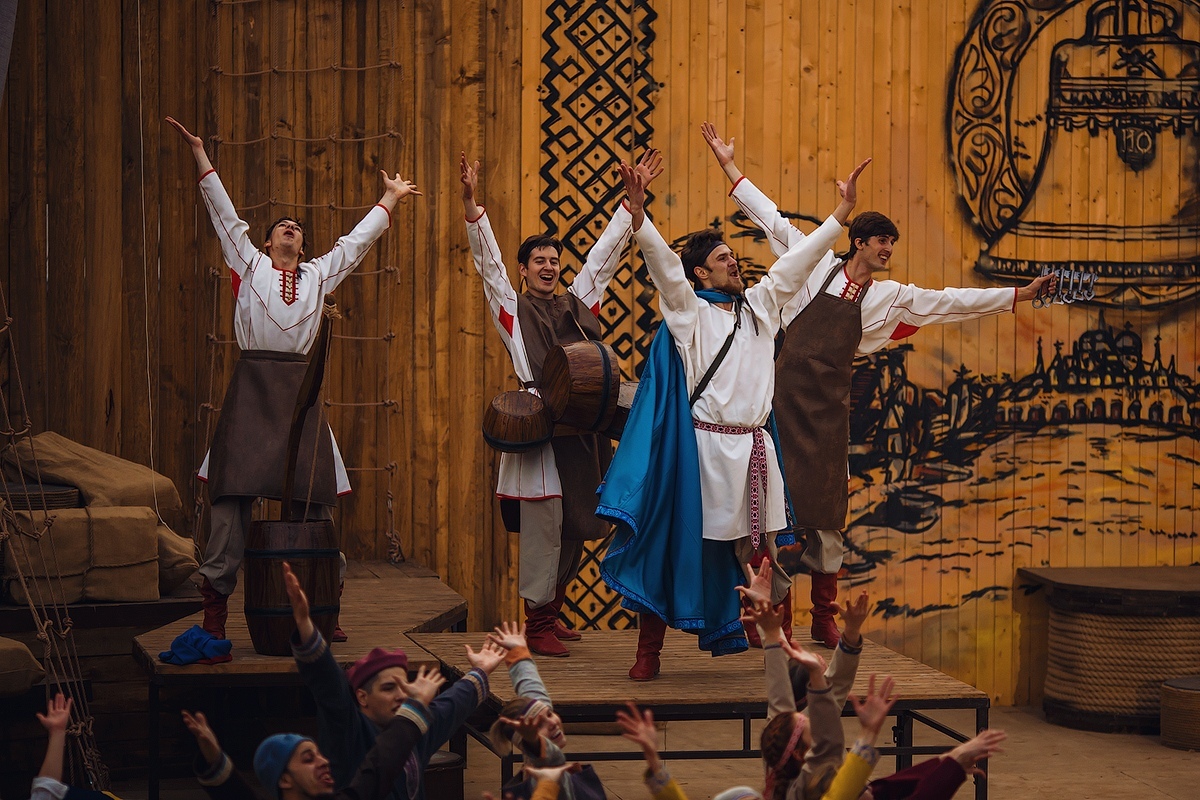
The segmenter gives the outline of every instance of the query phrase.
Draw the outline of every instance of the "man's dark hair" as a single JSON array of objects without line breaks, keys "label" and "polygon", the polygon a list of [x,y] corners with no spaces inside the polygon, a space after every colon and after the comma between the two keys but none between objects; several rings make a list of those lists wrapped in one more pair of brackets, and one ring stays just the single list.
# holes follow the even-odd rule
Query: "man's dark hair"
[{"label": "man's dark hair", "polygon": [[301,251],[307,250],[307,243],[304,223],[296,218],[289,216],[283,216],[273,222],[267,227],[264,242],[269,241],[274,229],[280,224],[286,221],[294,223],[299,226],[301,233]]},{"label": "man's dark hair", "polygon": [[899,238],[899,232],[897,227],[888,217],[881,213],[873,211],[868,211],[860,214],[853,219],[849,226],[850,249],[846,255],[848,259],[857,251],[856,240],[866,241],[875,236],[889,236],[897,242]]},{"label": "man's dark hair", "polygon": [[695,288],[702,288],[701,280],[695,272],[695,267],[703,267],[708,256],[716,247],[724,243],[722,232],[711,229],[707,229],[689,235],[680,253],[681,260],[688,278],[692,281]]},{"label": "man's dark hair", "polygon": [[527,265],[528,260],[535,249],[543,247],[553,247],[561,258],[563,248],[562,242],[557,238],[547,234],[541,234],[528,237],[523,241],[519,248],[517,258],[518,264]]}]

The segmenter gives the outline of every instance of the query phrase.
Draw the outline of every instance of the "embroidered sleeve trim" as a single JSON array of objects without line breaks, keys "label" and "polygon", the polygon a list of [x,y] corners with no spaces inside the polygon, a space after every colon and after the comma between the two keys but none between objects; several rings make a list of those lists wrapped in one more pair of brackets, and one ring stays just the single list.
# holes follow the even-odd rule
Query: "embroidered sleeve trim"
[{"label": "embroidered sleeve trim", "polygon": [[198,783],[205,786],[218,786],[223,784],[232,776],[233,763],[223,751],[220,760],[203,773],[197,776]]},{"label": "embroidered sleeve trim", "polygon": [[298,646],[293,645],[292,649],[295,660],[305,663],[312,663],[319,659],[326,651],[327,645],[320,632],[314,629],[313,636],[307,641]]},{"label": "embroidered sleeve trim", "polygon": [[481,670],[473,667],[464,677],[464,679],[470,681],[474,686],[476,692],[477,704],[483,703],[487,696],[489,687],[488,680],[488,676]]},{"label": "embroidered sleeve trim", "polygon": [[861,740],[856,741],[854,745],[851,749],[851,753],[855,754],[864,761],[873,766],[878,762],[880,755],[878,750],[873,746]]},{"label": "embroidered sleeve trim", "polygon": [[429,713],[426,707],[420,702],[410,698],[405,700],[401,707],[396,711],[396,716],[404,718],[414,723],[423,735],[428,732],[430,725]]}]

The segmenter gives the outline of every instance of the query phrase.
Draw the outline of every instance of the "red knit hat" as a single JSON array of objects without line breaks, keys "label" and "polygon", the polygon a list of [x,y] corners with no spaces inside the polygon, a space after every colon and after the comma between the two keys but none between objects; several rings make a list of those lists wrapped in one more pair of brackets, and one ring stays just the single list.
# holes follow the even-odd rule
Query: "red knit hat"
[{"label": "red knit hat", "polygon": [[347,671],[347,677],[353,689],[357,690],[371,678],[382,670],[393,667],[401,667],[407,670],[408,664],[407,656],[402,649],[388,650],[377,646],[365,656],[354,663]]}]

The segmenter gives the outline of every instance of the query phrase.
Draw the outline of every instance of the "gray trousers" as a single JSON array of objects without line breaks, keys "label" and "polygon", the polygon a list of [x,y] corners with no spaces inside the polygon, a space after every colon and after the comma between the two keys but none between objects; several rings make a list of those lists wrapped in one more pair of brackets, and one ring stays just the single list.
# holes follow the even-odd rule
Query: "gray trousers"
[{"label": "gray trousers", "polygon": [[519,565],[519,595],[533,608],[544,606],[555,598],[558,587],[568,585],[578,574],[584,543],[580,541],[564,541],[562,535],[562,502],[558,497],[544,500],[520,502]]},{"label": "gray trousers", "polygon": [[[212,587],[222,595],[230,595],[236,587],[238,571],[244,558],[246,532],[250,526],[253,504],[257,498],[235,496],[223,498],[211,504],[210,529],[203,562],[198,573],[207,579]],[[332,520],[332,507],[316,504],[308,504],[307,521]],[[305,502],[292,501],[293,519],[305,518]],[[340,559],[339,581],[345,581],[346,560],[343,553]]]},{"label": "gray trousers", "polygon": [[821,573],[837,573],[841,568],[843,561],[844,540],[842,530],[805,529],[806,547],[800,560],[813,571]]}]

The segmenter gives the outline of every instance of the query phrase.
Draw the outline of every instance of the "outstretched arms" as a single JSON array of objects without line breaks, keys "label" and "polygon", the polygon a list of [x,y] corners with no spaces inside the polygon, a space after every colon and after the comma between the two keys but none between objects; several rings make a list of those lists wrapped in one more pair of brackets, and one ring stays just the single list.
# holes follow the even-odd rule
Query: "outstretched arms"
[{"label": "outstretched arms", "polygon": [[744,176],[734,161],[734,136],[726,142],[722,140],[712,123],[706,121],[701,124],[701,134],[712,151],[718,163],[732,184],[736,185]]}]

